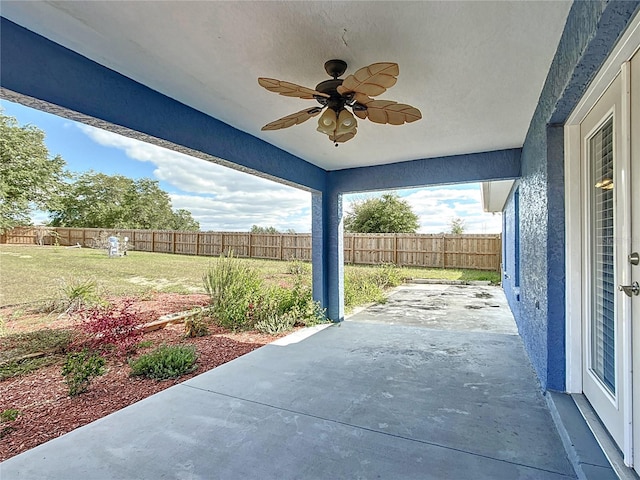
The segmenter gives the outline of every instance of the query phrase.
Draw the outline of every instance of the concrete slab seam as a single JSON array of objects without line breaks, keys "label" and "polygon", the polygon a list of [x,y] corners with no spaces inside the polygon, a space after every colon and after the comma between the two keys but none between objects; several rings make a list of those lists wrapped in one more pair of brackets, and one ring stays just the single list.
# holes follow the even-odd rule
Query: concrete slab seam
[{"label": "concrete slab seam", "polygon": [[437,443],[382,431],[329,418],[276,406],[270,404],[244,398],[208,389],[183,384],[177,386],[190,388],[196,390],[237,400],[285,412],[332,423],[390,437],[404,440],[447,450],[461,453],[502,463],[528,468],[538,471],[562,476],[568,478],[576,478],[561,472],[498,458],[469,451]]}]

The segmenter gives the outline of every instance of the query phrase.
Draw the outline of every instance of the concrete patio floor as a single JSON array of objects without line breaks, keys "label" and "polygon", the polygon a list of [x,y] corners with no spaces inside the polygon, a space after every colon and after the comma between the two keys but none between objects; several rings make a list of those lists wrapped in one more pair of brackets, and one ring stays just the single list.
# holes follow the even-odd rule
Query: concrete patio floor
[{"label": "concrete patio floor", "polygon": [[[299,333],[267,346],[24,453],[0,464],[0,479],[282,479],[560,479],[577,478],[514,327],[502,318],[506,304],[500,288],[443,286],[402,286],[385,306],[362,311],[342,323],[323,328],[307,338]],[[423,308],[438,297],[457,297],[458,307]],[[604,464],[594,466],[598,478],[615,478]],[[473,313],[467,320],[456,320],[456,308],[464,308]]]}]

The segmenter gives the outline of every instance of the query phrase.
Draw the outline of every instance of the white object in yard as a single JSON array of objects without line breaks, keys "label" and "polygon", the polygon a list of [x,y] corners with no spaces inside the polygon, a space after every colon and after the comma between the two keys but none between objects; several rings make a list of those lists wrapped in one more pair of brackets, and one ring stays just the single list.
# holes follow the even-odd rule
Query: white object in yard
[{"label": "white object in yard", "polygon": [[119,256],[119,242],[118,238],[114,236],[110,236],[108,239],[109,246],[108,247],[108,251],[109,257]]}]

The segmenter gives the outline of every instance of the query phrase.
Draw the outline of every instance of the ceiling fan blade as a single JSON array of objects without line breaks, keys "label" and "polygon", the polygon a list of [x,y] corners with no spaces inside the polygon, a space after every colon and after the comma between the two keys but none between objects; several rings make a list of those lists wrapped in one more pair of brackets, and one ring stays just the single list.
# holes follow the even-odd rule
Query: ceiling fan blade
[{"label": "ceiling fan blade", "polygon": [[[382,100],[375,100],[363,94],[357,93],[354,98],[356,102],[367,107],[366,111],[360,111],[354,110],[354,114],[361,118],[367,118],[374,123],[400,125],[413,122],[423,118],[420,110],[408,104],[401,104],[394,101]],[[367,113],[363,116],[361,115]]]},{"label": "ceiling fan blade", "polygon": [[284,117],[269,123],[262,127],[261,131],[272,130],[276,130],[290,127],[302,123],[311,118],[319,114],[323,109],[319,107],[315,107],[310,109],[306,109]]},{"label": "ceiling fan blade", "polygon": [[422,118],[421,111],[411,105],[401,104],[393,101],[375,100],[367,104],[367,115],[369,120],[375,123],[399,125],[416,121]]},{"label": "ceiling fan blade", "polygon": [[258,82],[261,86],[270,91],[284,96],[295,97],[306,99],[313,99],[317,96],[328,98],[329,94],[322,93],[312,89],[298,85],[292,83],[269,78],[259,77]]},{"label": "ceiling fan blade", "polygon": [[342,95],[349,92],[356,92],[364,94],[368,96],[378,96],[396,83],[399,72],[398,64],[394,63],[376,63],[360,69],[354,74],[347,76],[339,87],[337,87],[337,91]]},{"label": "ceiling fan blade", "polygon": [[361,119],[366,119],[368,115],[367,114],[367,110],[358,110],[360,111],[354,110],[353,113],[356,116]]},{"label": "ceiling fan blade", "polygon": [[357,132],[356,128],[352,131],[339,135],[329,135],[329,139],[333,142],[338,143],[343,143],[347,141],[353,139]]}]

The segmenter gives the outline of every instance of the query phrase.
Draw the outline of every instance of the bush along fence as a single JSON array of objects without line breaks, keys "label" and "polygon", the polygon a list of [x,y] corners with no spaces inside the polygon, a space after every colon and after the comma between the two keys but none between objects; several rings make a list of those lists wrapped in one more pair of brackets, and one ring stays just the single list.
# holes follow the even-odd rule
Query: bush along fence
[{"label": "bush along fence", "polygon": [[[311,234],[255,234],[243,232],[200,232],[133,230],[110,230],[86,228],[48,227],[17,227],[0,235],[0,244],[32,244],[108,248],[108,236],[116,235],[122,242],[127,237],[129,250],[203,256],[218,256],[233,251],[236,257],[280,260],[311,260]],[[344,262],[350,264],[365,264],[370,265],[390,263],[400,266],[489,270],[500,271],[501,259],[501,234],[354,234],[344,233]]]}]

